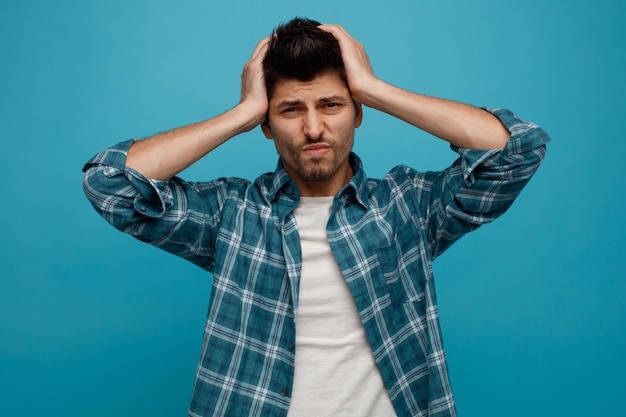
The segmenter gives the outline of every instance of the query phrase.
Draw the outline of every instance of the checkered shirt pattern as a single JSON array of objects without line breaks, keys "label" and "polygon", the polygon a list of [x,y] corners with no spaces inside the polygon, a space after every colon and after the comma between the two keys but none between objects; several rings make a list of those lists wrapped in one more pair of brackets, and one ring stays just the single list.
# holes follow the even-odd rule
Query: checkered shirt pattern
[{"label": "checkered shirt pattern", "polygon": [[[84,191],[98,212],[117,229],[190,261],[213,274],[211,299],[189,416],[287,416],[294,374],[295,340],[301,256],[298,229],[293,213],[299,202],[299,191],[279,161],[276,171],[261,176],[254,182],[229,177],[195,184],[176,177],[168,181],[151,180],[124,165],[131,140],[97,154],[84,166]],[[472,150],[452,147],[460,156],[449,168],[439,172],[420,172],[405,166],[397,166],[381,179],[367,179],[358,156],[350,156],[355,175],[335,197],[327,230],[330,246],[353,296],[377,364],[398,416],[450,417],[456,415],[443,346],[431,262],[466,233],[500,216],[512,203],[543,160],[548,135],[538,126],[520,119],[506,109],[490,109],[512,133],[504,150]]]}]

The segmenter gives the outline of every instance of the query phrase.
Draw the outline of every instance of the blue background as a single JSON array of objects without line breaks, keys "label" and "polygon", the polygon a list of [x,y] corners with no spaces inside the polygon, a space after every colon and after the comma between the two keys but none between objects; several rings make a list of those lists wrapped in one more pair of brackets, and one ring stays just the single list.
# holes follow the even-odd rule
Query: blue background
[{"label": "blue background", "polygon": [[[81,192],[81,165],[97,151],[131,137],[142,137],[219,114],[238,103],[240,71],[260,37],[267,36],[277,23],[298,15],[341,25],[366,46],[377,76],[404,88],[482,106],[503,106],[543,126],[553,138],[545,163],[510,211],[497,221],[464,238],[435,263],[441,316],[453,386],[460,416],[623,416],[626,363],[626,289],[623,267],[626,238],[623,207],[626,203],[624,155],[626,5],[620,1],[380,1],[253,2],[249,1],[2,1],[0,8],[0,92],[2,196],[0,207],[0,416],[165,416],[186,415],[209,297],[210,275],[190,264],[119,233],[96,215]],[[426,170],[444,168],[455,158],[447,145],[386,115],[367,109],[355,144],[370,176],[379,176],[400,162]],[[257,129],[232,140],[181,175],[189,180],[203,180],[225,175],[252,178],[275,167],[276,151]]]}]

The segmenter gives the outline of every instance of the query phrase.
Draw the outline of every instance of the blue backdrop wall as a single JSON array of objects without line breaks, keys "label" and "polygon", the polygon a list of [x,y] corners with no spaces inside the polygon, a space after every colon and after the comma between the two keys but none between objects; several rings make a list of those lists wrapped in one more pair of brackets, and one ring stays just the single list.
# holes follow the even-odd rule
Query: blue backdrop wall
[{"label": "blue backdrop wall", "polygon": [[[543,126],[553,136],[545,163],[511,210],[498,221],[464,238],[435,263],[442,324],[460,416],[625,415],[622,400],[626,367],[626,288],[623,267],[626,238],[623,206],[626,202],[623,123],[626,112],[625,58],[626,6],[622,1],[527,0],[523,2],[480,1],[318,1],[314,2],[252,1],[26,1],[0,2],[0,92],[2,195],[0,214],[0,416],[185,416],[199,353],[211,277],[197,267],[124,236],[100,219],[85,199],[80,185],[82,164],[97,151],[131,137],[141,137],[219,114],[238,102],[240,71],[260,37],[267,36],[277,23],[298,15],[341,24],[366,46],[377,76],[407,89],[484,106],[503,106]],[[378,176],[399,162],[426,170],[444,168],[455,158],[446,145],[386,115],[367,109],[355,144],[370,176]],[[257,129],[231,141],[181,175],[196,181],[226,175],[252,178],[275,167],[276,153]]]}]

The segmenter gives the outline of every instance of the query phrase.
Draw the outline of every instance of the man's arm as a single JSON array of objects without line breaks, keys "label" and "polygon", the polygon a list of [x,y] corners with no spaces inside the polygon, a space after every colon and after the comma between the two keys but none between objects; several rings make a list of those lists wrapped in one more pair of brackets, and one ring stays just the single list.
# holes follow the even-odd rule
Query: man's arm
[{"label": "man's arm", "polygon": [[340,44],[350,91],[356,101],[399,118],[460,148],[475,149],[502,149],[509,139],[510,135],[508,131],[496,117],[488,112],[472,106],[448,100],[426,96],[401,89],[378,79],[374,74],[367,55],[362,45],[353,38],[340,25],[321,25],[320,28],[333,34]]},{"label": "man's arm", "polygon": [[251,130],[263,120],[267,111],[267,98],[263,76],[262,63],[267,47],[268,37],[258,43],[251,58],[245,66],[242,75],[242,87],[240,103],[232,109],[214,118],[159,134],[143,140],[135,142],[129,149],[126,162],[126,166],[135,170],[149,178],[159,180],[168,180],[192,164],[229,139],[241,133]]}]

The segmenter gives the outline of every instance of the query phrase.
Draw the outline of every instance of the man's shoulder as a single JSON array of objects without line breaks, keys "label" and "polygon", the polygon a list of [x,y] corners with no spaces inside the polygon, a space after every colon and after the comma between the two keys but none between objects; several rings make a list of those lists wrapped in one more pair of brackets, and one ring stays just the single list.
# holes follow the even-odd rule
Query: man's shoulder
[{"label": "man's shoulder", "polygon": [[378,191],[383,192],[400,187],[406,187],[412,184],[421,184],[429,178],[440,175],[441,171],[421,171],[406,165],[400,164],[393,167],[385,174],[379,178],[367,177],[367,185],[370,191]]},{"label": "man's shoulder", "polygon": [[254,190],[255,190],[261,193],[266,193],[267,189],[271,188],[272,181],[274,174],[269,172],[258,176],[256,179],[252,180],[241,177],[229,176],[219,177],[213,180],[194,182],[182,181],[189,184],[193,187],[200,190],[205,190],[219,188],[223,189],[225,192],[235,194],[247,194]]}]

